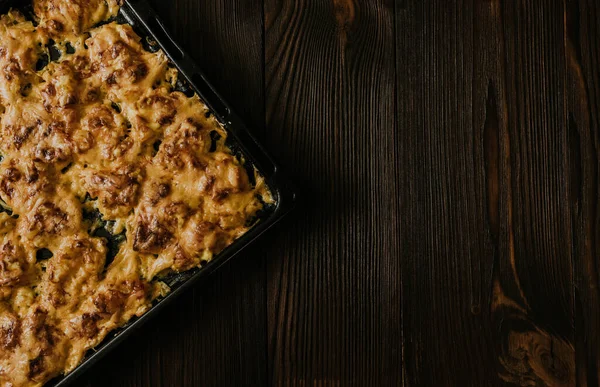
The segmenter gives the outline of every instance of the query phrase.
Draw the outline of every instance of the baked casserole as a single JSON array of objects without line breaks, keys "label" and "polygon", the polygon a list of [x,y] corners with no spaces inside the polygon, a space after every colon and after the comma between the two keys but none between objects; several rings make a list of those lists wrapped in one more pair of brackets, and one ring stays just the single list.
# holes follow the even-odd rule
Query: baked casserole
[{"label": "baked casserole", "polygon": [[274,201],[262,177],[226,146],[227,133],[198,96],[177,92],[178,73],[162,51],[147,50],[130,25],[107,22],[117,15],[120,5],[118,0],[34,0],[30,18],[13,9],[0,18],[0,206],[0,386],[40,386],[54,377],[73,371],[88,352],[102,342],[107,334],[148,311],[155,302],[171,290],[162,280],[168,275],[200,267],[250,229],[259,213]]}]

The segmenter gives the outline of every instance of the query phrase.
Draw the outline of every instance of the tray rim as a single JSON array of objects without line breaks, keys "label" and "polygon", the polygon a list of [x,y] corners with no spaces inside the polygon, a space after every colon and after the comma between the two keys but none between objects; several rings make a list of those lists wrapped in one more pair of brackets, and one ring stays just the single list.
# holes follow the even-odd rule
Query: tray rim
[{"label": "tray rim", "polygon": [[[270,190],[276,200],[275,208],[262,220],[241,237],[236,240],[204,267],[190,270],[191,275],[166,296],[158,301],[142,316],[134,318],[124,326],[110,333],[97,347],[90,350],[92,354],[87,355],[81,363],[71,372],[48,381],[44,386],[49,387],[65,387],[70,385],[147,322],[157,316],[163,309],[176,300],[179,296],[211,275],[237,255],[278,222],[294,208],[298,199],[298,195],[290,179],[282,172],[281,168],[250,132],[243,121],[215,89],[197,64],[177,43],[147,0],[125,0],[119,11],[134,28],[140,28],[156,42],[193,89],[209,107],[230,135],[235,138],[235,145],[240,147],[243,153],[265,179]],[[197,84],[200,79],[208,89],[211,95],[207,96]],[[13,0],[12,4],[22,4],[26,0]],[[225,110],[215,109],[216,103]]]}]

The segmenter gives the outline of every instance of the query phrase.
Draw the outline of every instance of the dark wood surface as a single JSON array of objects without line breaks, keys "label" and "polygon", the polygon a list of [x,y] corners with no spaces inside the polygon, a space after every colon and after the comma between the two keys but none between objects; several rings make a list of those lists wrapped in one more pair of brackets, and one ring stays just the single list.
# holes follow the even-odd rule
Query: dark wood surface
[{"label": "dark wood surface", "polygon": [[600,3],[596,0],[175,0],[154,2],[170,29],[299,186],[304,199],[288,219],[206,283],[189,292],[79,380],[85,387],[124,386],[599,386],[600,365],[599,214],[600,78]]}]

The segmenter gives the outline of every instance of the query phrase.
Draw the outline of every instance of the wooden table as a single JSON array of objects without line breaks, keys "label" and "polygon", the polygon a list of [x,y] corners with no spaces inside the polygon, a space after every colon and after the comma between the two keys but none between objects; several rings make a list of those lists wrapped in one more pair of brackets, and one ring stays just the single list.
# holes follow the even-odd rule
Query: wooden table
[{"label": "wooden table", "polygon": [[82,379],[85,386],[506,386],[595,386],[599,384],[600,291],[598,287],[600,104],[600,3],[596,0],[171,0],[154,2],[173,32],[271,152],[293,176],[305,198],[292,216],[212,279],[188,293]]}]

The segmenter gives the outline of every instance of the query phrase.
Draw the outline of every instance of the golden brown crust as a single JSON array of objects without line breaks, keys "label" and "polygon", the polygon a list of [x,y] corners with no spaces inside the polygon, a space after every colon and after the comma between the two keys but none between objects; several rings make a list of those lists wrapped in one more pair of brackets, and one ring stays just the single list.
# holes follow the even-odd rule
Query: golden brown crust
[{"label": "golden brown crust", "polygon": [[[242,164],[225,145],[227,134],[198,97],[189,98],[173,89],[177,76],[163,52],[149,53],[143,49],[139,38],[129,26],[112,23],[89,29],[118,12],[118,0],[34,0],[34,8],[40,25],[36,28],[15,10],[0,18],[0,149],[3,159],[0,165],[0,204],[9,210],[0,213],[0,386],[39,386],[53,377],[74,370],[88,350],[99,344],[111,331],[147,311],[154,300],[170,290],[158,279],[163,273],[193,269],[214,256],[247,231],[250,222],[266,203],[273,201],[263,180],[257,173],[251,180]],[[95,236],[100,226],[123,240],[119,250],[110,256],[106,238]],[[52,38],[62,53],[61,58],[42,67],[39,60],[48,54],[46,46]]]},{"label": "golden brown crust", "polygon": [[41,26],[46,29],[48,34],[59,37],[69,32],[75,33],[79,33],[88,29],[111,16],[115,16],[119,7],[119,1],[114,0],[33,0],[34,13],[42,20]]}]

